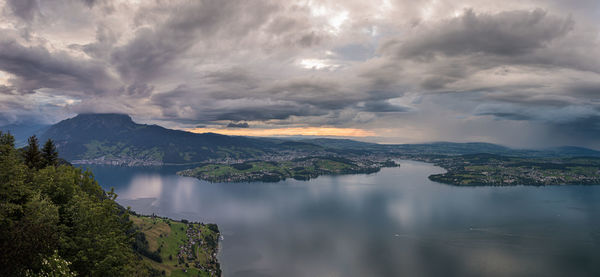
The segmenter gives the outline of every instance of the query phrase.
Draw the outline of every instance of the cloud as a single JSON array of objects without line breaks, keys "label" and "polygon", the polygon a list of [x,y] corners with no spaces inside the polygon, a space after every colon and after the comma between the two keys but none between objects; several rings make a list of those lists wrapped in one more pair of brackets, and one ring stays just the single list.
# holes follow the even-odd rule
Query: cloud
[{"label": "cloud", "polygon": [[[534,120],[554,124],[566,124],[579,121],[585,121],[600,117],[600,108],[586,105],[548,106],[539,105],[535,107],[531,107],[524,105],[518,105],[503,103],[480,104],[476,109],[474,113],[477,115],[492,115],[501,118],[516,120]],[[589,128],[594,128],[594,125],[590,125]]]},{"label": "cloud", "polygon": [[414,33],[403,41],[391,40],[385,43],[381,48],[382,52],[394,51],[401,57],[413,59],[428,59],[437,54],[449,56],[481,54],[505,56],[511,56],[528,54],[537,49],[545,47],[554,40],[564,36],[573,28],[574,21],[568,17],[564,18],[550,15],[546,12],[539,9],[532,11],[509,11],[492,14],[477,14],[473,9],[467,9],[462,16],[446,20],[434,25],[415,28]]},{"label": "cloud", "polygon": [[16,89],[19,93],[33,93],[38,89],[45,88],[58,89],[81,94],[86,93],[94,94],[110,92],[118,84],[118,80],[112,76],[101,61],[76,59],[64,51],[57,51],[51,52],[43,46],[25,46],[13,39],[8,35],[0,39],[0,71],[7,72],[15,76],[10,82]]},{"label": "cloud", "polygon": [[365,103],[363,107],[365,111],[374,112],[384,113],[401,112],[406,112],[411,111],[409,107],[395,105],[387,101],[369,101]]},{"label": "cloud", "polygon": [[[143,1],[91,0],[75,1],[0,1],[0,104],[2,118],[11,122],[30,113],[47,121],[56,121],[80,112],[118,112],[131,114],[135,118],[171,127],[218,126],[251,122],[254,128],[304,128],[328,126],[369,131],[369,139],[379,138],[386,142],[406,142],[412,134],[420,140],[484,140],[515,145],[537,142],[548,144],[573,142],[599,147],[592,139],[598,127],[594,122],[600,109],[600,43],[597,39],[600,23],[595,1],[528,1],[508,0],[501,3],[483,0],[439,1],[285,1],[265,0]],[[554,138],[546,135],[566,126],[572,134]]]},{"label": "cloud", "polygon": [[[169,5],[162,4],[144,11],[155,15],[147,18],[139,14],[139,19],[143,25],[136,30],[133,38],[124,45],[116,48],[111,55],[111,61],[124,77],[137,81],[145,81],[163,72],[161,69],[167,68],[175,62],[195,45],[206,47],[220,47],[219,42],[212,39],[216,37],[226,41],[230,39],[240,39],[248,35],[261,26],[276,7],[265,1],[256,1],[251,3],[246,1],[229,1],[225,3],[221,1],[199,1],[197,2],[181,2],[181,4]],[[246,16],[247,13],[254,16]]]},{"label": "cloud", "polygon": [[7,0],[8,5],[14,14],[22,19],[27,21],[32,20],[38,11],[38,0]]},{"label": "cloud", "polygon": [[249,128],[249,124],[245,122],[239,123],[235,123],[231,122],[227,124],[226,127],[231,128]]}]

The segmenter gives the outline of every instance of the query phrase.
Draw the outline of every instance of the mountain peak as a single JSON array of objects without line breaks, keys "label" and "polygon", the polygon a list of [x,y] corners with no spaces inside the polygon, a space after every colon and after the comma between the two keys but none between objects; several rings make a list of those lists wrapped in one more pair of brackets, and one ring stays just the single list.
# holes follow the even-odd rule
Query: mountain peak
[{"label": "mountain peak", "polygon": [[81,113],[83,114],[79,114],[73,118],[71,119],[76,120],[113,120],[129,122],[133,122],[132,118],[128,115],[127,114],[115,113]]},{"label": "mountain peak", "polygon": [[99,127],[106,128],[124,128],[130,127],[136,125],[130,116],[126,114],[110,113],[87,113],[83,114],[80,114],[70,119],[65,120],[59,123],[60,124],[64,122],[74,124],[81,123],[87,126]]},{"label": "mountain peak", "polygon": [[62,121],[52,126],[44,133],[43,138],[51,138],[57,141],[68,139],[72,139],[76,137],[82,140],[89,140],[94,138],[100,140],[114,135],[122,131],[136,128],[137,124],[133,122],[130,116],[125,114],[108,113],[96,114],[87,113],[85,114],[80,114],[74,117]]}]

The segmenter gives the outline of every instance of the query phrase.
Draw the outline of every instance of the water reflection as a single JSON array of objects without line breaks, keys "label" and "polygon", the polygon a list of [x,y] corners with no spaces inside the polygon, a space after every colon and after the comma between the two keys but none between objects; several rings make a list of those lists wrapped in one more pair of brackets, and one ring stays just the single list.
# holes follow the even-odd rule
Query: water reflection
[{"label": "water reflection", "polygon": [[386,169],[377,174],[365,175],[325,176],[306,182],[291,180],[279,183],[213,184],[194,179],[175,176],[173,168],[152,169],[99,167],[92,168],[100,183],[107,188],[114,185],[120,203],[142,213],[218,223],[225,236],[220,257],[226,276],[537,276],[594,276],[600,274],[600,265],[594,262],[600,259],[600,186],[480,188],[460,188],[430,182],[426,176],[442,170],[423,163],[403,162],[401,168]]}]

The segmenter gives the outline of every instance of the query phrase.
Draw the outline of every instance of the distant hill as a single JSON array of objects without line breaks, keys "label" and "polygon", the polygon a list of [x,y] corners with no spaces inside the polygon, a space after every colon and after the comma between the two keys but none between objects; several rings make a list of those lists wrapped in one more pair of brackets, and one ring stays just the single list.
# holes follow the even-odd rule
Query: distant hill
[{"label": "distant hill", "polygon": [[496,144],[476,142],[463,143],[443,142],[434,142],[436,143],[418,144],[387,145],[387,147],[398,151],[398,150],[406,152],[417,152],[423,154],[471,154],[480,153],[501,154],[505,154],[513,150],[510,148]]},{"label": "distant hill", "polygon": [[450,142],[437,142],[417,144],[380,144],[363,142],[345,139],[318,138],[320,139],[306,139],[301,141],[322,146],[328,148],[343,150],[363,150],[371,152],[378,152],[395,153],[403,155],[455,155],[476,154],[483,153],[499,155],[523,157],[600,157],[600,151],[582,147],[568,146],[534,150],[530,149],[515,149],[496,144],[477,142],[460,143]]},{"label": "distant hill", "polygon": [[386,145],[358,141],[347,139],[318,138],[314,139],[305,139],[301,140],[301,141],[318,145],[329,148],[336,149],[350,149],[359,150],[380,149],[384,149]]},{"label": "distant hill", "polygon": [[592,149],[580,147],[572,146],[563,146],[561,147],[549,148],[542,151],[544,152],[558,156],[579,157],[585,156],[590,157],[600,157],[600,151],[597,151]]}]

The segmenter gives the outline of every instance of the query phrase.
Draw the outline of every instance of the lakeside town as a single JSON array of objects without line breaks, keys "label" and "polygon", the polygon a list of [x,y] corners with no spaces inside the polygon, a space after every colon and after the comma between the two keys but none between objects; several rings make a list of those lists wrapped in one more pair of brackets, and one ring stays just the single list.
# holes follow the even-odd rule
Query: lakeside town
[{"label": "lakeside town", "polygon": [[500,156],[489,154],[475,154],[450,157],[421,157],[419,160],[435,164],[446,169],[446,173],[430,175],[429,180],[459,186],[477,186],[486,185],[495,186],[528,185],[542,186],[547,185],[565,185],[569,184],[590,185],[600,184],[600,158],[587,157],[571,158],[554,158],[538,159]]}]

